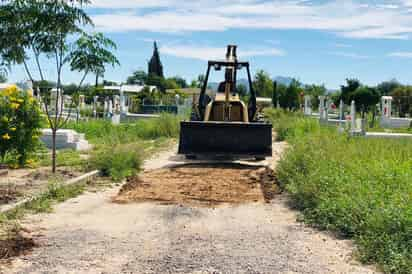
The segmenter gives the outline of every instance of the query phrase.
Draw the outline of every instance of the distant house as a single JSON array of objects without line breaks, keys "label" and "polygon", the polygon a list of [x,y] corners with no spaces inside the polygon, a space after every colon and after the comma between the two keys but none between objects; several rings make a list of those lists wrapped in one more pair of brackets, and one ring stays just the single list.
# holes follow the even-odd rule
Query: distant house
[{"label": "distant house", "polygon": [[[104,90],[112,91],[117,92],[120,94],[123,93],[123,94],[128,93],[140,93],[146,86],[143,85],[123,85],[119,86],[104,86]],[[150,91],[154,91],[156,88],[155,86],[147,86],[148,87],[149,87]]]},{"label": "distant house", "polygon": [[[176,93],[176,92],[190,96],[196,96],[200,95],[201,89],[199,88],[181,88],[179,89],[170,89],[166,90],[166,93]],[[210,96],[214,96],[216,93],[215,91],[211,89],[207,89],[206,92],[206,94]]]}]

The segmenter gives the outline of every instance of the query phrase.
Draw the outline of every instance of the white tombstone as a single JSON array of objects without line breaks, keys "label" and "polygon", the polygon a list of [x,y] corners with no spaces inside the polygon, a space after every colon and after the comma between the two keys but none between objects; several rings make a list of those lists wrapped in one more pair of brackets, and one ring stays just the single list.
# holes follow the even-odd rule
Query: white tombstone
[{"label": "white tombstone", "polygon": [[350,115],[351,119],[351,131],[355,131],[356,129],[356,107],[355,102],[356,101],[352,100],[351,105]]},{"label": "white tombstone", "polygon": [[325,119],[325,98],[326,100],[325,96],[319,96],[319,109],[320,121],[324,121]]},{"label": "white tombstone", "polygon": [[108,113],[108,102],[107,98],[105,98],[104,103],[104,111],[103,109],[104,113],[104,117],[106,117]]},{"label": "white tombstone", "polygon": [[121,87],[120,92],[120,112],[121,114],[125,114],[127,113],[126,108],[126,103],[123,87]]},{"label": "white tombstone", "polygon": [[85,104],[85,96],[83,95],[79,95],[79,106],[80,108],[84,108]]},{"label": "white tombstone", "polygon": [[94,96],[93,99],[93,117],[95,117],[96,119],[97,115],[97,108],[98,100],[98,96]]},{"label": "white tombstone", "polygon": [[382,118],[386,118],[390,119],[392,114],[392,105],[393,97],[389,96],[384,96],[380,99],[382,100],[381,104],[382,110],[381,108]]},{"label": "white tombstone", "polygon": [[108,102],[108,116],[111,117],[113,116],[113,101],[110,99]]},{"label": "white tombstone", "polygon": [[[51,90],[50,103],[50,105],[49,110],[51,111],[57,115],[61,113],[62,111],[64,106],[64,102],[61,89],[60,91],[59,91],[55,88]],[[57,104],[57,109],[56,106],[56,102]]]},{"label": "white tombstone", "polygon": [[329,112],[331,108],[332,102],[329,98],[327,98],[326,103],[324,114],[325,114],[324,118],[325,122],[328,122],[329,120]]},{"label": "white tombstone", "polygon": [[121,108],[120,103],[120,96],[118,95],[114,95],[113,100],[113,109],[114,111],[112,112],[116,113],[119,113]]},{"label": "white tombstone", "polygon": [[311,96],[309,95],[305,95],[304,98],[304,114],[306,115],[310,115],[312,114],[311,101]]}]

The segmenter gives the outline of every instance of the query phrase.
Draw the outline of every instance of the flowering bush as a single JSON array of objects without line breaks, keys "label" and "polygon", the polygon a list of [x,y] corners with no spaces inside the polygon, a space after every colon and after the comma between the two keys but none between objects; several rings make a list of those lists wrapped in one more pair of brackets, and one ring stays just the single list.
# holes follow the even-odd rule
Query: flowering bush
[{"label": "flowering bush", "polygon": [[20,91],[14,85],[0,92],[0,162],[3,163],[6,161],[6,157],[12,157],[19,166],[23,166],[29,162],[28,158],[29,154],[35,150],[40,132],[42,118],[39,106],[36,100],[26,92]]}]

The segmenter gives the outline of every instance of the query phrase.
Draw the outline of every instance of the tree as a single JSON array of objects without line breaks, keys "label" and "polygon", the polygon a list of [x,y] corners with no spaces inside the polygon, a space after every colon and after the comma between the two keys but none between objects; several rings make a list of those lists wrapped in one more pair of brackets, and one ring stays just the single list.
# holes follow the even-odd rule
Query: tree
[{"label": "tree", "polygon": [[95,87],[98,87],[98,78],[104,76],[106,66],[110,65],[113,67],[120,64],[118,58],[110,51],[116,49],[116,44],[111,40],[107,38],[101,33],[96,33],[94,34],[84,34],[74,43],[74,50],[70,54],[69,59],[71,60],[70,65],[72,70],[83,72],[84,74],[80,84],[81,85],[88,74],[92,73],[96,76]]},{"label": "tree", "polygon": [[273,85],[272,102],[272,106],[276,108],[278,107],[279,94],[278,85],[277,81],[273,81]]},{"label": "tree", "polygon": [[181,87],[176,81],[174,78],[167,78],[169,79],[164,80],[164,85],[166,90],[169,89],[180,89]]},{"label": "tree", "polygon": [[341,94],[340,98],[345,104],[350,105],[352,100],[353,100],[352,95],[361,85],[360,81],[356,79],[346,79],[346,85],[342,85],[341,88]]},{"label": "tree", "polygon": [[0,83],[3,83],[7,82],[7,78],[5,74],[0,73]]},{"label": "tree", "polygon": [[178,88],[187,88],[188,86],[186,80],[184,78],[177,76],[173,77],[167,79],[169,80],[172,80],[177,84]]},{"label": "tree", "polygon": [[153,75],[162,78],[164,78],[163,70],[163,66],[160,59],[160,55],[158,49],[156,41],[154,43],[154,49],[153,54],[148,64],[148,73],[149,75]]},{"label": "tree", "polygon": [[390,94],[393,98],[393,103],[394,107],[398,110],[400,118],[401,117],[405,117],[408,113],[411,117],[412,115],[412,86],[401,86],[397,88]]},{"label": "tree", "polygon": [[301,84],[295,79],[293,79],[289,86],[282,89],[282,85],[278,85],[277,89],[279,92],[279,102],[281,107],[287,109],[291,110],[295,110],[299,109],[299,101],[300,95],[303,91],[300,86]]},{"label": "tree", "polygon": [[238,84],[236,90],[237,88],[237,92],[241,98],[242,97],[243,97],[247,95],[248,94],[247,87],[243,84]]},{"label": "tree", "polygon": [[375,107],[377,103],[379,103],[380,98],[379,94],[375,88],[373,88],[365,86],[360,86],[356,91],[351,94],[351,100],[355,100],[356,106],[360,109],[362,114],[362,118],[365,118],[365,114]]},{"label": "tree", "polygon": [[[101,73],[102,64],[107,64],[107,60],[97,58],[89,51],[80,51],[78,47],[81,41],[71,45],[70,41],[77,38],[84,40],[85,31],[82,29],[93,25],[89,16],[83,10],[84,5],[89,3],[89,0],[50,1],[18,0],[20,1],[4,0],[0,8],[0,54],[3,61],[8,65],[23,65],[30,80],[35,84],[34,88],[40,93],[50,127],[52,131],[52,171],[56,172],[56,136],[57,130],[65,125],[70,117],[70,113],[63,118],[63,101],[57,98],[63,98],[62,79],[62,72],[65,65],[69,64],[72,70],[80,71],[84,73],[78,87],[80,87],[88,73]],[[40,56],[44,56],[47,62],[54,62],[56,73],[56,81],[46,81],[42,68]],[[92,46],[99,49],[106,48],[104,37],[93,40],[98,44]],[[37,69],[36,76],[29,68],[30,56],[33,56]],[[77,97],[74,93],[70,104],[72,109],[77,103]],[[54,101],[49,82],[56,82],[55,88]],[[77,50],[77,54],[73,54]]]},{"label": "tree", "polygon": [[150,86],[156,86],[158,90],[162,91],[160,92],[165,92],[166,88],[166,82],[164,78],[156,75],[154,74],[149,74],[148,77],[147,82],[146,84]]},{"label": "tree", "polygon": [[148,76],[146,72],[142,70],[138,70],[134,72],[133,73],[133,74],[127,78],[127,84],[132,85],[132,84],[145,85],[148,79]]},{"label": "tree", "polygon": [[310,95],[311,97],[311,103],[312,107],[314,107],[318,106],[319,100],[319,96],[323,96],[326,95],[327,91],[326,87],[323,85],[317,85],[313,84],[311,85],[305,85],[303,88],[305,96],[306,95]]},{"label": "tree", "polygon": [[253,83],[253,87],[258,97],[266,97],[271,98],[273,93],[273,83],[268,73],[262,70],[259,70],[256,74]]},{"label": "tree", "polygon": [[381,96],[385,96],[389,95],[396,89],[402,86],[396,79],[391,79],[393,80],[381,82],[377,87],[377,89],[378,91]]}]

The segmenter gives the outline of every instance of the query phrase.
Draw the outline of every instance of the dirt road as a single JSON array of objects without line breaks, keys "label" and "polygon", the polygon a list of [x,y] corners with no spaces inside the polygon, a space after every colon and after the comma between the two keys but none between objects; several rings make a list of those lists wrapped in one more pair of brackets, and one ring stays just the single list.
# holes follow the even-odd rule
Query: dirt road
[{"label": "dirt road", "polygon": [[[114,203],[113,199],[119,192],[118,187],[101,193],[89,193],[56,206],[54,214],[32,216],[25,222],[40,246],[30,253],[14,260],[9,268],[3,271],[10,273],[374,273],[371,269],[360,265],[352,259],[353,246],[347,241],[337,240],[330,236],[307,227],[296,221],[296,213],[286,206],[287,197],[278,194],[270,203],[260,201],[211,207],[205,206],[170,204],[160,204],[156,202],[124,203]],[[156,169],[175,163],[174,152],[168,152],[146,163],[146,169]],[[283,144],[275,144],[276,158],[282,150]]]}]

